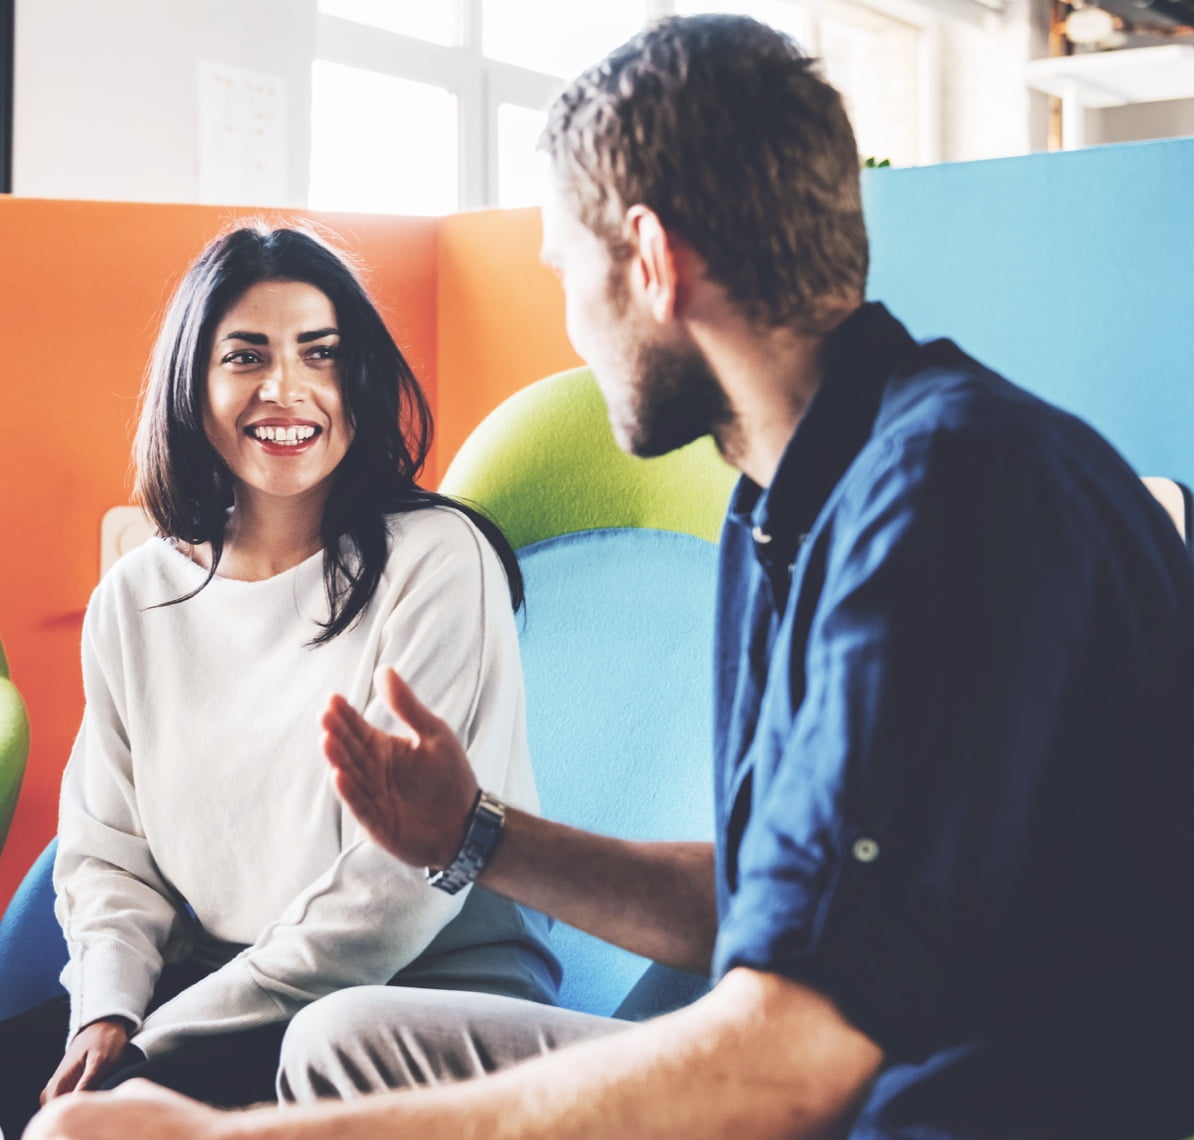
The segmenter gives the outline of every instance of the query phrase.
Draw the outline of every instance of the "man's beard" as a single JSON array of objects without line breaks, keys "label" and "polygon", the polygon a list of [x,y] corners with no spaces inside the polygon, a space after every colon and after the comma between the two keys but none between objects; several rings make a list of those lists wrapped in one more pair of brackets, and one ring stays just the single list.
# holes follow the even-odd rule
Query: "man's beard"
[{"label": "man's beard", "polygon": [[656,344],[641,344],[635,358],[635,399],[619,431],[623,448],[636,456],[647,458],[663,455],[712,432],[723,455],[733,430],[734,418],[725,394],[704,357],[695,347],[680,348]]}]

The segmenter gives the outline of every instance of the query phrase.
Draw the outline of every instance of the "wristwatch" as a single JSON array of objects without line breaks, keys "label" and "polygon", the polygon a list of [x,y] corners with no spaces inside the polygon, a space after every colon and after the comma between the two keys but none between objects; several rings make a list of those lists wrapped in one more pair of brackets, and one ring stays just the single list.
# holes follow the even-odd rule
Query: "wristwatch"
[{"label": "wristwatch", "polygon": [[506,809],[501,800],[487,791],[479,791],[460,851],[448,866],[439,870],[426,869],[425,873],[430,885],[450,894],[455,894],[474,881],[489,863],[501,837],[504,826]]}]

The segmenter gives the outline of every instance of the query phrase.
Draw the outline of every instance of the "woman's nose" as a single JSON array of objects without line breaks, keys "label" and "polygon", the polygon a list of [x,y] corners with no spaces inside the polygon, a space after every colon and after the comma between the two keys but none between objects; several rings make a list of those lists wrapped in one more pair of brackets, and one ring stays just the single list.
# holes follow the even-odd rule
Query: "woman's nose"
[{"label": "woman's nose", "polygon": [[302,400],[305,393],[305,388],[301,370],[292,362],[282,359],[276,359],[262,382],[261,397],[264,401],[276,403],[282,406],[289,406]]}]

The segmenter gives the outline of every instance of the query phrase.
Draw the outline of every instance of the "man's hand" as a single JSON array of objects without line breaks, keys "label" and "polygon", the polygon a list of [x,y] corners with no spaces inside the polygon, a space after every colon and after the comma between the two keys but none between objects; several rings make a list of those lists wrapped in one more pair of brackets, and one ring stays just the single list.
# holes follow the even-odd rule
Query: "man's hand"
[{"label": "man's hand", "polygon": [[[501,843],[479,880],[489,889],[641,955],[696,972],[707,972],[716,929],[716,918],[712,845],[705,843],[637,843],[596,835],[546,820],[509,807]],[[447,866],[459,853],[479,788],[466,754],[449,726],[426,709],[392,669],[379,669],[375,683],[408,733],[394,737],[368,723],[340,695],[332,698],[322,718],[325,755],[331,764],[338,793],[377,844],[408,864],[437,868]]]},{"label": "man's hand", "polygon": [[377,844],[408,864],[437,868],[447,866],[459,853],[479,787],[463,749],[448,725],[428,711],[392,669],[380,669],[375,681],[395,715],[409,730],[409,736],[392,736],[371,725],[339,695],[333,696],[322,718],[324,753],[334,770],[335,789]]},{"label": "man's hand", "polygon": [[42,1092],[40,1099],[42,1104],[67,1093],[96,1087],[115,1071],[129,1041],[129,1024],[124,1018],[105,1018],[92,1022],[79,1031],[71,1041],[62,1060]]},{"label": "man's hand", "polygon": [[23,1135],[25,1140],[178,1140],[215,1140],[224,1135],[234,1119],[144,1080],[133,1080],[112,1092],[58,1098],[34,1118]]}]

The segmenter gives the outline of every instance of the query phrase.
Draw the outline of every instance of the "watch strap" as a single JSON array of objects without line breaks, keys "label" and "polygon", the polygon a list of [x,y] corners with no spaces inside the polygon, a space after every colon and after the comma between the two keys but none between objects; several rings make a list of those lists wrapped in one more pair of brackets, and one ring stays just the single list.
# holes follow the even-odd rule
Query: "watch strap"
[{"label": "watch strap", "polygon": [[502,801],[489,792],[479,790],[460,851],[448,866],[439,870],[427,869],[426,874],[430,885],[450,894],[455,894],[475,881],[491,860],[503,832],[506,809]]}]

